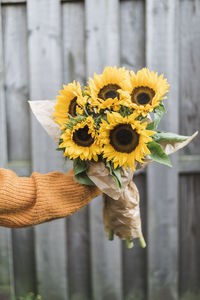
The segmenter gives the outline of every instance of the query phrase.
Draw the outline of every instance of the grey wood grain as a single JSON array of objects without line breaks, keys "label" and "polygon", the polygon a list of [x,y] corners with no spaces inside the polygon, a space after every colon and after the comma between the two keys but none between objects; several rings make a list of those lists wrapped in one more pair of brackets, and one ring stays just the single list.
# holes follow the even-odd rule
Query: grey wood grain
[{"label": "grey wood grain", "polygon": [[[30,159],[30,124],[28,106],[28,64],[26,10],[26,6],[22,5],[12,6],[3,6],[4,47],[5,83],[6,107],[8,142],[8,155],[9,163],[8,167],[11,169],[15,162],[21,160],[21,161]],[[31,291],[35,292],[34,252],[33,241],[33,233],[32,229],[12,230],[13,244],[13,258],[14,272],[15,294],[21,296]],[[21,165],[19,162],[19,168]]]},{"label": "grey wood grain", "polygon": [[[145,65],[145,12],[144,1],[125,1],[121,3],[120,18],[121,30],[120,28],[121,36],[121,65],[125,66],[128,70],[132,70],[136,71]],[[146,249],[141,249],[136,240],[134,241],[135,247],[131,250],[126,248],[125,244],[123,244],[123,292],[125,300],[129,300],[138,299],[142,300],[146,299],[147,293],[147,283],[146,276],[147,268]],[[133,178],[140,192],[140,201],[143,225],[142,227],[145,238],[146,236],[146,208],[147,204],[146,197],[146,179],[145,175],[137,175]]]},{"label": "grey wood grain", "polygon": [[87,62],[87,75],[92,76],[94,72],[102,72],[105,66],[108,65],[112,66],[115,65],[119,65],[120,56],[119,43],[119,1],[115,0],[107,1],[106,0],[100,1],[85,1],[86,17],[86,57]]},{"label": "grey wood grain", "polygon": [[88,207],[85,207],[78,212],[74,215],[69,217],[67,225],[68,231],[67,229],[68,237],[68,265],[69,287],[69,291],[70,299],[75,300],[84,300],[91,299],[91,284],[90,261],[90,252],[89,229],[89,212]]},{"label": "grey wood grain", "polygon": [[78,81],[82,84],[86,83],[86,67],[85,62],[86,64],[85,57],[85,32],[84,28],[85,24],[85,9],[83,3],[63,3],[62,6],[63,31],[63,56],[64,66],[63,70],[64,72],[64,83],[67,84],[74,80]]},{"label": "grey wood grain", "polygon": [[[3,300],[9,300],[11,293],[14,294],[13,277],[12,253],[11,234],[11,229],[1,227],[0,230],[0,298]],[[4,60],[3,38],[2,21],[2,17],[1,0],[0,3],[0,135],[1,139],[0,146],[0,167],[4,169],[7,165],[7,142],[6,113],[6,108],[4,84],[5,77]]]},{"label": "grey wood grain", "polygon": [[120,42],[121,48],[120,46],[121,58],[121,65],[125,67],[130,70],[136,71],[141,68],[145,66],[145,10],[144,1],[138,0],[133,1],[125,1],[121,2],[120,9],[120,28],[121,38]]},{"label": "grey wood grain", "polygon": [[[199,49],[200,45],[200,1],[187,1],[185,0],[180,2],[180,75],[180,121],[180,133],[187,135],[191,135],[195,130],[199,130],[200,126],[200,98],[199,79],[200,66],[198,62],[200,61],[200,53]],[[200,154],[200,139],[197,137],[192,143],[182,150],[184,154]]]},{"label": "grey wood grain", "polygon": [[[91,299],[91,288],[90,265],[90,254],[89,231],[89,215],[88,206],[66,219],[67,221],[68,251],[68,264],[69,286],[69,291],[70,299],[75,300],[84,300]],[[85,37],[84,26],[85,24],[84,3],[64,3],[62,7],[63,31],[63,44],[64,66],[64,83],[67,84],[74,80],[78,81],[82,84],[86,83],[85,75],[86,71],[85,60]]]},{"label": "grey wood grain", "polygon": [[[20,4],[25,3],[28,1],[26,0],[1,0],[1,3],[6,4]],[[62,3],[68,2],[68,3],[72,2],[70,3],[74,2],[76,3],[80,2],[84,2],[84,0],[61,0]]]},{"label": "grey wood grain", "polygon": [[31,292],[35,293],[37,292],[36,285],[35,259],[34,252],[34,241],[33,228],[25,228],[21,229],[17,229],[13,230],[12,234],[13,242],[13,257],[14,273],[15,295],[18,296],[23,296],[27,294],[31,291]]},{"label": "grey wood grain", "polygon": [[180,242],[179,273],[179,277],[180,299],[189,299],[194,300],[200,298],[200,255],[199,257],[200,249],[200,229],[199,225],[200,211],[200,187],[199,189],[200,175],[198,174],[194,175],[185,175],[180,177],[180,201],[179,205],[180,209],[179,216],[180,214]]},{"label": "grey wood grain", "polygon": [[[121,255],[121,247],[119,239],[116,238],[114,241],[110,242],[106,239],[103,226],[102,217],[102,197],[98,197],[90,203],[90,227],[91,249],[91,264],[92,286],[92,299],[96,300],[105,299],[111,299],[122,300],[122,286]],[[119,65],[120,58],[119,55],[119,6],[119,2],[115,0],[109,1],[86,0],[85,3],[86,25],[86,56],[87,76],[92,76],[94,72],[101,73],[106,65]]]},{"label": "grey wood grain", "polygon": [[5,53],[4,57],[5,73],[6,108],[7,126],[8,152],[8,157],[9,161],[18,160],[30,160],[30,129],[28,99],[28,64],[27,41],[26,7],[22,4],[17,6],[10,6],[4,7],[3,21],[4,27],[4,45]]},{"label": "grey wood grain", "polygon": [[[123,284],[124,300],[132,300],[136,299],[141,300],[147,300],[147,282],[146,278],[147,270],[147,249],[142,249],[139,245],[138,241],[136,239],[134,242],[135,247],[131,250],[126,248],[124,242],[123,247]],[[141,210],[142,228],[145,240],[146,240],[147,236],[146,224],[147,222],[147,204],[146,181],[146,175],[137,175],[134,177],[134,181],[140,193],[140,204]]]},{"label": "grey wood grain", "polygon": [[[167,300],[177,299],[178,293],[178,287],[177,283],[178,277],[178,267],[177,263],[178,247],[178,181],[177,154],[172,157],[173,168],[171,169],[155,163],[150,165],[147,171],[148,203],[148,284],[148,299],[156,300],[160,299]],[[179,18],[178,11],[178,1],[166,1],[148,0],[146,10],[146,56],[147,66],[151,69],[165,74],[171,86],[168,100],[165,101],[168,113],[164,118],[159,128],[169,131],[178,132],[178,38],[178,22]]]},{"label": "grey wood grain", "polygon": [[182,173],[194,173],[199,173],[200,167],[200,155],[180,155],[179,158],[179,172]]},{"label": "grey wood grain", "polygon": [[26,3],[27,0],[1,0],[1,3],[4,4],[19,4]]},{"label": "grey wood grain", "polygon": [[[30,63],[29,67],[30,89],[30,97],[32,100],[41,99],[54,99],[62,85],[62,63],[61,40],[61,5],[59,0],[55,0],[49,1],[45,0],[39,1],[30,0],[27,4],[29,38],[28,42],[29,48],[29,59]],[[55,221],[40,225],[35,227],[36,266],[37,282],[38,288],[41,295],[44,299],[53,300],[64,300],[68,299],[67,284],[67,259],[65,225],[65,219]],[[32,148],[33,170],[43,173],[50,171],[60,170],[64,170],[64,161],[61,154],[54,150],[58,147],[50,139],[34,118],[32,121]]]},{"label": "grey wood grain", "polygon": [[0,100],[1,98],[0,105],[0,134],[1,138],[0,149],[0,158],[1,168],[6,167],[8,158],[7,155],[7,138],[6,133],[7,135],[6,116],[6,108],[5,95],[4,82],[5,78],[4,61],[3,44],[3,40],[2,21],[2,15],[1,0],[0,2]]},{"label": "grey wood grain", "polygon": [[11,249],[12,251],[11,236],[11,230],[7,228],[0,228],[0,299],[5,300],[10,300],[11,293],[12,294],[14,294],[13,275],[13,271],[12,266],[13,268],[11,257],[12,259],[12,254]]}]

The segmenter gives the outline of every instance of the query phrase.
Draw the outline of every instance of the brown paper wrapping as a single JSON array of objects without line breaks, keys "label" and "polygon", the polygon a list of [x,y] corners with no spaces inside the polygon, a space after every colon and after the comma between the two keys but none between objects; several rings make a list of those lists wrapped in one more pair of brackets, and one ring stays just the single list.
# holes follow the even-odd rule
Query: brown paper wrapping
[{"label": "brown paper wrapping", "polygon": [[103,217],[105,232],[108,237],[110,228],[114,233],[116,235],[123,239],[130,238],[137,238],[142,237],[141,223],[139,201],[139,194],[136,185],[132,182],[133,175],[133,171],[128,168],[127,169],[121,168],[121,175],[122,189],[120,192],[114,179],[110,174],[108,169],[103,162],[94,163],[90,162],[88,166],[87,176],[103,191]]},{"label": "brown paper wrapping", "polygon": [[[109,172],[109,169],[101,162],[96,163],[90,162],[88,165],[87,175],[99,188],[104,194],[103,199],[103,217],[106,235],[110,234],[108,229],[112,229],[114,233],[121,238],[142,238],[140,211],[139,202],[139,194],[136,185],[132,182],[133,172],[128,167],[127,170],[121,167],[122,189],[120,192],[115,181]],[[28,101],[34,114],[38,120],[53,140],[58,143],[60,135],[59,126],[54,121],[52,117],[56,100],[42,100],[38,101]],[[184,142],[176,142],[172,141],[166,142],[160,142],[160,144],[163,148],[166,154],[171,154],[184,147],[191,142],[194,137],[199,133],[196,132]],[[137,162],[135,166],[136,170],[143,168],[150,163],[154,161],[147,156],[142,163]],[[151,122],[150,114],[144,121]]]},{"label": "brown paper wrapping", "polygon": [[133,171],[128,168],[127,169],[121,168],[121,175],[122,191],[119,191],[118,185],[117,184],[114,179],[110,174],[109,170],[105,165],[103,162],[89,162],[88,165],[88,169],[87,174],[90,179],[100,188],[102,192],[106,194],[115,200],[118,200],[120,197],[122,192],[132,179],[133,177]]},{"label": "brown paper wrapping", "polygon": [[103,196],[103,216],[105,231],[107,236],[109,236],[109,230],[112,229],[115,235],[116,235],[122,239],[128,238],[133,238],[142,237],[141,223],[139,201],[139,193],[136,186],[133,181],[130,181],[128,185],[123,191],[120,197],[117,201],[105,194]]}]

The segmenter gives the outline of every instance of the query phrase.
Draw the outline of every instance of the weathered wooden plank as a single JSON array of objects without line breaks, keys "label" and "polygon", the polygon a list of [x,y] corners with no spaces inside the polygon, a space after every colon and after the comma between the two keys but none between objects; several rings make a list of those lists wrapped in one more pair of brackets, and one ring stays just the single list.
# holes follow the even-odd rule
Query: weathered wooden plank
[{"label": "weathered wooden plank", "polygon": [[[26,0],[1,0],[1,3],[6,4],[12,4],[17,3],[17,4],[21,3],[25,3],[28,1]],[[65,2],[71,3],[75,3],[84,2],[84,0],[61,0],[62,3],[67,3]],[[132,1],[134,0],[121,0],[121,2],[125,1],[124,2]]]},{"label": "weathered wooden plank", "polygon": [[21,229],[17,229],[13,230],[12,234],[13,242],[13,258],[14,272],[15,296],[21,296],[25,295],[31,291],[32,292],[36,293],[36,277],[35,270],[34,247],[34,243],[33,228],[25,228]]},{"label": "weathered wooden plank", "polygon": [[[12,169],[18,160],[30,160],[30,134],[29,115],[27,99],[28,99],[28,66],[27,37],[26,10],[24,5],[10,6],[3,6],[4,42],[4,53],[5,77],[6,105],[8,131],[8,156],[9,162],[8,167]],[[12,230],[13,244],[13,258],[14,272],[15,294],[19,296],[24,295],[30,291],[35,292],[34,256],[33,239],[33,229]],[[21,173],[20,175],[30,175]]]},{"label": "weathered wooden plank", "polygon": [[84,0],[61,0],[62,3],[67,3],[65,2],[72,3],[84,2]]},{"label": "weathered wooden plank", "polygon": [[179,156],[179,173],[199,173],[200,171],[200,155],[183,155]]},{"label": "weathered wooden plank", "polygon": [[[136,0],[138,1],[124,1],[121,5],[121,16],[120,20],[121,28],[120,30],[121,34],[121,65],[125,66],[128,70],[132,70],[136,71],[144,66],[145,62],[145,26],[144,1]],[[135,248],[131,250],[126,248],[123,244],[123,292],[125,300],[129,300],[138,299],[142,300],[146,299],[147,288],[146,273],[147,269],[146,250],[141,249],[135,240]],[[143,226],[143,231],[146,238],[146,184],[145,175],[136,175],[135,179],[134,179],[140,193],[140,198]]]},{"label": "weathered wooden plank", "polygon": [[26,3],[26,0],[1,0],[1,3],[4,4],[21,4]]},{"label": "weathered wooden plank", "polygon": [[[196,130],[200,127],[200,117],[199,119],[200,111],[199,103],[200,95],[199,83],[198,76],[199,78],[200,67],[197,62],[200,61],[200,53],[199,49],[200,45],[200,32],[199,28],[200,24],[200,1],[190,1],[184,0],[180,2],[180,75],[181,73],[180,82],[180,131],[186,135],[190,135]],[[199,154],[200,143],[200,139],[196,138],[193,142],[184,149],[184,154]]]},{"label": "weathered wooden plank", "polygon": [[[1,3],[4,4],[20,4],[25,3],[28,1],[26,0],[1,0]],[[76,3],[80,2],[84,2],[84,0],[61,0],[62,3],[68,2],[68,3],[72,2]]]},{"label": "weathered wooden plank", "polygon": [[86,14],[86,46],[87,50],[86,52],[87,68],[87,72],[89,76],[93,75],[93,72],[102,72],[103,68],[107,65],[119,65],[120,56],[119,49],[119,24],[118,20],[119,16],[119,1],[117,0],[105,1],[107,0],[99,1],[94,1],[88,0],[85,2]]},{"label": "weathered wooden plank", "polygon": [[64,83],[66,84],[74,80],[78,81],[82,84],[84,84],[86,80],[86,76],[85,74],[86,70],[85,61],[85,34],[84,27],[85,23],[84,4],[82,3],[66,3],[62,5],[63,32],[63,46],[64,68]]},{"label": "weathered wooden plank", "polygon": [[11,169],[17,174],[20,176],[25,177],[23,176],[28,176],[30,175],[31,167],[31,162],[26,160],[22,160],[20,161],[16,161],[8,162],[7,168]]},{"label": "weathered wooden plank", "polygon": [[[11,230],[6,228],[1,227],[0,230],[0,298],[3,300],[9,300],[12,292],[12,295],[14,291],[12,272],[12,262],[11,257],[12,259],[11,250]],[[0,3],[0,135],[1,139],[0,146],[0,167],[4,169],[7,165],[7,140],[6,133],[7,135],[6,120],[6,116],[5,93],[4,87],[5,73],[4,65],[3,40],[2,19],[1,0]]]},{"label": "weathered wooden plank", "polygon": [[121,65],[125,67],[130,70],[136,71],[141,68],[145,66],[145,12],[144,1],[137,0],[135,1],[125,1],[121,3],[121,17],[120,21],[121,27],[120,32],[121,30],[121,42],[120,40],[121,46],[120,48],[121,52]]},{"label": "weathered wooden plank", "polygon": [[[177,220],[178,212],[178,179],[177,158],[175,154],[172,158],[173,170],[158,164],[151,164],[148,169],[147,185],[148,185],[148,285],[148,300],[164,299],[168,300],[177,299],[177,262],[178,240]],[[178,132],[178,43],[177,35],[178,23],[178,1],[170,1],[147,0],[146,15],[146,56],[147,66],[152,69],[161,73],[164,72],[168,80],[171,85],[169,98],[166,103],[168,113],[161,125],[162,129],[175,132]]]},{"label": "weathered wooden plank", "polygon": [[[199,65],[196,63],[200,58],[198,49],[199,45],[200,31],[199,33],[200,1],[184,1],[180,1],[180,75],[180,98],[181,102],[180,113],[180,131],[185,134],[190,134],[195,128],[199,128],[199,99],[200,95],[199,90],[199,83],[197,79],[199,71]],[[193,175],[181,176],[180,181],[180,201],[179,205],[180,209],[180,251],[179,266],[180,272],[179,279],[180,299],[196,299],[200,298],[200,290],[199,286],[200,278],[200,266],[199,253],[200,249],[199,238],[200,234],[199,230],[198,221],[200,216],[199,195],[199,175]],[[199,156],[199,140],[197,137],[188,147],[183,150],[184,154],[193,154],[189,156],[195,161]],[[191,163],[199,169],[199,163]],[[193,78],[190,80],[187,78]]]},{"label": "weathered wooden plank", "polygon": [[[1,97],[0,106],[0,134],[1,138],[0,149],[0,158],[1,168],[6,167],[7,163],[7,140],[6,136],[7,132],[6,123],[6,117],[5,98],[5,93],[4,86],[5,74],[4,65],[3,60],[4,62],[3,47],[3,41],[2,22],[2,12],[1,5],[0,6],[0,99]],[[0,3],[1,4],[1,0]]]},{"label": "weathered wooden plank", "polygon": [[10,233],[11,235],[10,229],[6,228],[0,228],[0,299],[5,300],[9,300],[10,298],[11,293],[13,293],[13,290],[11,286],[10,275],[10,262],[9,257],[10,237]]},{"label": "weathered wooden plank", "polygon": [[[26,0],[1,0],[1,3],[4,4],[20,4],[25,3],[28,1]],[[72,2],[76,3],[80,2],[84,2],[84,0],[61,0],[62,3],[68,2],[68,3]]]},{"label": "weathered wooden plank", "polygon": [[[106,65],[119,65],[119,2],[115,0],[107,1],[87,0],[85,1],[86,17],[86,56],[87,76],[93,75],[93,72],[100,73]],[[98,300],[103,299],[115,299],[117,300],[122,299],[121,262],[121,254],[120,241],[116,238],[114,242],[110,242],[106,239],[102,222],[102,198],[99,197],[90,203],[90,225],[91,247],[91,259],[92,281],[92,299]]]},{"label": "weathered wooden plank", "polygon": [[[141,300],[147,300],[147,282],[146,278],[147,270],[147,250],[140,247],[138,242],[135,239],[135,247],[131,250],[126,248],[124,243],[123,248],[123,284],[124,300],[132,300],[136,299]],[[146,190],[146,175],[136,175],[134,180],[140,193],[140,203],[141,211],[142,225],[143,233],[146,240],[146,230],[147,204],[146,197],[147,199]]]},{"label": "weathered wooden plank", "polygon": [[180,177],[180,238],[180,242],[179,275],[180,299],[189,299],[194,300],[200,298],[200,255],[199,257],[200,249],[200,229],[199,225],[200,211],[200,188],[199,184],[200,180],[200,174],[196,175],[185,175]]},{"label": "weathered wooden plank", "polygon": [[[68,264],[69,286],[69,298],[73,300],[84,300],[91,299],[90,268],[89,222],[89,214],[88,207],[86,207],[74,215],[69,217],[67,221],[68,245]],[[85,21],[84,8],[84,3],[65,3],[62,7],[63,31],[63,42],[64,64],[64,83],[67,84],[74,80],[78,81],[82,84],[86,83],[85,76],[85,36],[84,25]]]},{"label": "weathered wooden plank", "polygon": [[4,43],[5,53],[4,57],[5,73],[6,106],[7,123],[8,157],[8,161],[19,160],[30,160],[30,131],[28,103],[27,101],[28,97],[28,66],[27,43],[26,9],[24,5],[19,5],[17,6],[12,6],[4,7]]},{"label": "weathered wooden plank", "polygon": [[[44,0],[40,1],[30,0],[27,4],[29,39],[30,81],[30,95],[31,99],[54,99],[62,85],[61,38],[61,8],[59,0],[51,0],[53,1]],[[43,299],[53,300],[55,299],[62,300],[68,299],[67,292],[67,279],[66,268],[67,270],[66,251],[65,220],[62,219],[35,227],[36,265],[37,282],[39,291]],[[50,171],[60,170],[64,170],[64,163],[61,155],[55,151],[57,146],[50,139],[38,123],[33,118],[32,123],[33,169],[43,173]]]},{"label": "weathered wooden plank", "polygon": [[69,289],[70,299],[75,300],[84,300],[91,299],[91,285],[90,262],[90,250],[89,245],[90,247],[89,238],[89,211],[87,206],[74,215],[69,217],[67,225],[68,225],[68,265],[69,285]]}]

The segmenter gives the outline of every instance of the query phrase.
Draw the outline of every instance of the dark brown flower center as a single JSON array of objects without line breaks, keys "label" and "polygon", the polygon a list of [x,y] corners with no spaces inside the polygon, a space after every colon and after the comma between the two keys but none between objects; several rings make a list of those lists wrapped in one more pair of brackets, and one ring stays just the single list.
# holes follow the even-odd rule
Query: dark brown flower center
[{"label": "dark brown flower center", "polygon": [[110,131],[110,142],[114,149],[119,152],[126,153],[131,153],[137,146],[139,142],[139,136],[137,132],[132,128],[130,124],[118,124],[114,129]]},{"label": "dark brown flower center", "polygon": [[155,95],[155,91],[149,87],[141,86],[142,87],[137,87],[133,90],[131,94],[131,98],[132,102],[137,104],[138,105],[142,105],[151,104],[152,102],[152,100]]},{"label": "dark brown flower center", "polygon": [[117,97],[119,100],[119,93],[117,91],[118,89],[122,89],[121,88],[119,85],[115,84],[109,84],[105,86],[100,90],[98,94],[98,98],[105,100],[109,98],[112,98],[113,99]]},{"label": "dark brown flower center", "polygon": [[77,97],[74,97],[71,101],[70,105],[69,106],[69,114],[73,117],[77,116],[76,110],[77,102]]},{"label": "dark brown flower center", "polygon": [[89,129],[87,125],[86,125],[82,128],[80,128],[73,133],[73,141],[78,145],[84,147],[88,147],[93,144],[94,140],[91,135],[92,134],[88,133]]}]

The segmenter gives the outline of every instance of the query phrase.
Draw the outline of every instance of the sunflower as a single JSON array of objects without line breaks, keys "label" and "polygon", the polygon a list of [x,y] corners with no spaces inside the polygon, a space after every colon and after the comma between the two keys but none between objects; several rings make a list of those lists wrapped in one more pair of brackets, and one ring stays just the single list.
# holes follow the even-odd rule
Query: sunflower
[{"label": "sunflower", "polygon": [[101,149],[98,140],[97,132],[96,132],[93,118],[90,116],[78,123],[74,126],[72,130],[68,129],[66,129],[64,133],[61,136],[62,141],[60,145],[59,144],[59,148],[65,148],[64,155],[64,157],[68,155],[70,159],[75,159],[79,156],[81,160],[90,160],[95,159],[93,160],[98,161],[98,154],[102,153],[101,152]]},{"label": "sunflower", "polygon": [[130,74],[130,85],[128,89],[130,99],[132,103],[131,107],[135,109],[140,114],[144,117],[155,108],[159,105],[162,99],[164,99],[164,95],[168,92],[169,85],[167,79],[163,79],[163,74],[159,76],[154,71],[150,72],[147,68],[143,68],[136,73],[132,72]]},{"label": "sunflower", "polygon": [[152,141],[151,136],[156,133],[150,130],[146,130],[147,123],[141,123],[134,119],[138,116],[136,112],[127,117],[123,117],[117,112],[107,113],[107,118],[108,122],[103,120],[100,129],[100,133],[99,138],[101,142],[101,146],[103,147],[103,157],[108,161],[112,161],[115,168],[123,166],[127,169],[128,165],[131,169],[135,170],[135,161],[141,162],[145,155],[150,154],[150,150],[146,147],[148,142]]},{"label": "sunflower", "polygon": [[119,103],[121,99],[119,90],[126,90],[128,87],[128,80],[129,78],[128,71],[125,70],[125,68],[121,68],[117,69],[116,65],[115,67],[106,67],[101,75],[98,75],[94,73],[94,79],[89,78],[89,83],[88,92],[91,97],[91,104],[92,106],[96,106],[98,107],[98,111],[101,109],[111,109],[109,108],[119,109]]},{"label": "sunflower", "polygon": [[60,94],[57,98],[57,104],[53,107],[55,107],[55,110],[53,114],[54,121],[60,125],[61,126],[61,130],[65,129],[65,125],[64,125],[69,119],[69,113],[72,117],[76,117],[79,112],[77,110],[85,105],[86,99],[87,98],[82,95],[81,86],[79,82],[76,83],[74,80],[74,82],[67,85],[63,85],[63,90],[59,90]]}]

